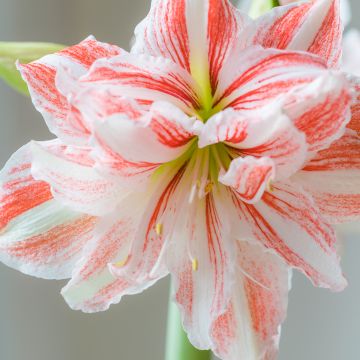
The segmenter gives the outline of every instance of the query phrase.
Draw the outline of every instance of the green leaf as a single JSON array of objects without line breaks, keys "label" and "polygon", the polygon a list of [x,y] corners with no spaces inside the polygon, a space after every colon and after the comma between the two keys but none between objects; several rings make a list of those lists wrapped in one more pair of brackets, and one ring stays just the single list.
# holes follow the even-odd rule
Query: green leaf
[{"label": "green leaf", "polygon": [[23,81],[19,72],[16,68],[16,61],[18,60],[22,63],[28,63],[38,59],[48,54],[56,52],[66,47],[63,45],[48,43],[24,42],[0,42],[0,78],[4,80],[12,88],[25,95],[29,94],[26,83]]},{"label": "green leaf", "polygon": [[280,5],[278,0],[253,0],[252,3],[249,13],[249,14],[252,18],[256,18],[264,14],[271,9]]}]

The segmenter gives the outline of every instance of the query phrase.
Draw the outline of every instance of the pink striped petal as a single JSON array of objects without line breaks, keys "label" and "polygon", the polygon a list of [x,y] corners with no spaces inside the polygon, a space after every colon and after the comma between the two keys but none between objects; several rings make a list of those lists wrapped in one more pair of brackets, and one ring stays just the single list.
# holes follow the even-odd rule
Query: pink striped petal
[{"label": "pink striped petal", "polygon": [[291,5],[286,7],[279,7],[272,10],[256,20],[252,26],[256,27],[256,31],[251,35],[249,44],[258,44],[267,48],[273,48],[306,51],[322,57],[327,62],[330,67],[338,67],[341,54],[342,30],[339,0],[317,0],[304,3]]},{"label": "pink striped petal", "polygon": [[[172,61],[164,58],[130,54],[124,51],[118,56],[109,59],[99,60],[95,62],[88,73],[82,77],[78,85],[80,87],[90,87],[110,92],[113,96],[124,96],[147,102],[158,101],[168,101],[186,111],[199,107],[199,102],[197,96],[197,86],[188,72]],[[68,90],[65,83],[61,91],[69,93],[74,92],[73,84],[69,84]]]},{"label": "pink striped petal", "polygon": [[0,260],[7,265],[29,275],[50,279],[61,279],[70,277],[72,269],[81,255],[83,247],[90,239],[96,218],[77,213],[65,207],[53,199],[48,183],[34,180],[31,174],[31,157],[30,144],[23,147],[14,154],[0,174]]},{"label": "pink striped petal", "polygon": [[37,180],[45,181],[50,184],[53,196],[63,204],[68,206],[75,210],[95,215],[101,215],[111,211],[126,194],[122,188],[113,180],[108,179],[100,175],[94,168],[94,162],[90,156],[90,149],[86,148],[82,150],[72,147],[63,145],[56,140],[45,142],[33,142],[31,147],[33,159],[31,172]]},{"label": "pink striped petal", "polygon": [[331,226],[326,223],[315,206],[311,197],[297,186],[284,183],[274,183],[272,192],[266,192],[260,202],[254,205],[249,205],[242,202],[234,195],[234,202],[237,207],[240,220],[238,227],[240,239],[257,239],[266,247],[275,251],[291,266],[300,270],[308,276],[316,286],[330,288],[335,291],[341,291],[347,284],[342,274],[336,247],[337,246],[335,233]]},{"label": "pink striped petal", "polygon": [[141,118],[135,119],[130,118],[123,114],[115,114],[94,125],[94,138],[95,142],[94,155],[97,160],[98,169],[105,169],[108,173],[116,175],[126,179],[145,179],[159,166],[164,163],[174,160],[184,154],[191,144],[191,141],[194,136],[194,130],[195,118],[190,118],[179,109],[171,104],[164,102],[154,102],[150,108]]},{"label": "pink striped petal", "polygon": [[101,221],[95,229],[93,237],[91,241],[85,249],[82,259],[78,262],[72,275],[72,279],[62,290],[62,294],[71,308],[75,310],[81,310],[89,313],[107,310],[111,304],[118,303],[123,295],[142,290],[146,287],[148,283],[137,284],[126,279],[120,279],[111,274],[108,268],[108,263],[124,263],[127,259],[130,248],[136,234],[137,228],[141,225],[140,221],[143,211],[142,207],[144,204],[139,194],[132,194],[124,200],[118,208],[112,213],[103,217]]},{"label": "pink striped petal", "polygon": [[135,29],[136,41],[132,49],[132,53],[164,57],[170,59],[178,64],[196,77],[201,72],[200,78],[208,79],[210,73],[210,81],[212,88],[216,89],[218,74],[228,54],[230,49],[237,40],[238,35],[248,21],[246,15],[241,13],[226,0],[201,0],[196,2],[189,0],[153,0],[149,15]]},{"label": "pink striped petal", "polygon": [[267,157],[273,160],[276,166],[276,170],[275,175],[277,179],[287,178],[297,171],[302,168],[305,162],[307,151],[306,136],[296,129],[292,122],[283,112],[281,108],[281,103],[274,102],[262,110],[244,110],[236,111],[232,109],[227,109],[210,118],[205,124],[199,135],[199,147],[203,147],[221,142],[224,142],[241,156],[248,155],[256,157]]},{"label": "pink striped petal", "polygon": [[312,83],[304,87],[298,91],[292,100],[290,100],[286,107],[286,112],[294,122],[296,127],[301,131],[305,133],[307,142],[309,145],[309,151],[318,151],[327,147],[335,140],[342,136],[346,126],[349,122],[351,117],[351,111],[350,107],[352,100],[349,84],[342,74],[333,74],[330,76],[326,75],[317,79]]},{"label": "pink striped petal", "polygon": [[167,263],[173,278],[175,294],[174,299],[181,311],[183,325],[191,342],[199,349],[206,349],[211,348],[213,343],[210,334],[212,324],[225,310],[230,299],[233,282],[233,275],[235,260],[235,242],[231,234],[228,219],[229,207],[231,203],[227,201],[226,194],[216,192],[208,195],[205,199],[195,200],[191,205],[185,204],[181,214],[178,218],[173,237],[167,253]]},{"label": "pink striped petal", "polygon": [[333,143],[330,148],[319,152],[306,166],[303,170],[294,177],[294,180],[300,183],[313,197],[320,210],[330,223],[338,223],[356,221],[360,220],[360,138],[356,133],[351,130],[347,130],[346,134],[340,139]]},{"label": "pink striped petal", "polygon": [[176,195],[179,190],[179,185],[184,173],[183,166],[180,170],[174,171],[169,180],[169,173],[158,181],[155,189],[147,200],[140,221],[141,226],[138,229],[130,249],[128,257],[124,265],[120,267],[113,263],[110,269],[112,273],[120,279],[126,279],[135,283],[151,282],[168,274],[163,258],[167,239],[171,234],[171,230],[173,227],[174,215],[177,211],[177,206]]},{"label": "pink striped petal", "polygon": [[225,185],[233,188],[236,192],[239,198],[240,199],[245,202],[251,204],[258,202],[263,195],[266,189],[275,176],[275,166],[273,161],[269,158],[264,157],[262,158],[257,158],[250,156],[240,157],[232,161],[227,172],[219,175],[219,181]]},{"label": "pink striped petal", "polygon": [[258,246],[243,242],[238,242],[238,261],[239,267],[236,273],[236,281],[232,297],[227,309],[213,324],[211,334],[214,344],[214,351],[220,358],[229,360],[248,359],[258,359],[275,360],[280,338],[280,327],[286,316],[288,300],[289,282],[289,271],[280,258]]},{"label": "pink striped petal", "polygon": [[357,132],[358,135],[360,135],[360,78],[354,77],[353,76],[350,80],[352,86],[354,90],[355,96],[351,109],[352,115],[352,117],[349,124],[348,123],[348,128],[349,128]]},{"label": "pink striped petal", "polygon": [[79,44],[65,49],[55,54],[46,56],[36,61],[29,64],[19,64],[18,66],[24,79],[28,85],[33,102],[36,108],[43,116],[51,132],[66,141],[72,143],[83,143],[90,134],[88,126],[81,117],[68,117],[70,106],[66,98],[59,92],[55,83],[56,73],[60,67],[68,67],[77,78],[83,75],[97,59],[118,55],[121,51],[118,47],[96,41],[94,37],[90,37]]},{"label": "pink striped petal", "polygon": [[219,77],[219,86],[214,101],[214,106],[228,107],[232,107],[237,110],[244,109],[258,109],[276,100],[282,102],[286,102],[287,97],[293,94],[300,88],[307,84],[311,83],[320,76],[330,74],[326,69],[325,63],[319,58],[308,53],[283,51],[272,49],[265,49],[256,46],[245,49],[235,48],[233,52],[225,64]]}]

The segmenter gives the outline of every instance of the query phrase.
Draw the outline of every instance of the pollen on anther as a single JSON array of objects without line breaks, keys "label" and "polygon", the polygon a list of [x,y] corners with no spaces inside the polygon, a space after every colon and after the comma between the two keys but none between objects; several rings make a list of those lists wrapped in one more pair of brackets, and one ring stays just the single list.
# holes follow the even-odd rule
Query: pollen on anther
[{"label": "pollen on anther", "polygon": [[128,257],[126,257],[126,258],[122,260],[115,263],[114,262],[114,266],[120,268],[125,266],[128,260]]},{"label": "pollen on anther", "polygon": [[272,180],[270,180],[267,185],[267,190],[270,192],[274,192],[275,189],[274,188]]},{"label": "pollen on anther", "polygon": [[157,235],[160,236],[162,235],[163,231],[163,224],[159,223],[157,225],[156,223],[155,230]]},{"label": "pollen on anther", "polygon": [[211,181],[209,181],[205,187],[204,192],[205,190],[205,194],[210,194],[208,193],[212,192],[214,183]]},{"label": "pollen on anther", "polygon": [[197,271],[199,266],[198,261],[198,259],[193,259],[192,262],[192,267],[193,271]]}]

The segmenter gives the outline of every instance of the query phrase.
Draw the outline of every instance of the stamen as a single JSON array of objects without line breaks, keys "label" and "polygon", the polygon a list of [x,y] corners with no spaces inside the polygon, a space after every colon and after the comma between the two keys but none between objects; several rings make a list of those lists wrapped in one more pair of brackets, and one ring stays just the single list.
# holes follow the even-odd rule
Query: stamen
[{"label": "stamen", "polygon": [[274,192],[275,188],[274,190],[273,182],[274,181],[270,180],[269,181],[267,184],[267,191],[272,192]]},{"label": "stamen", "polygon": [[198,260],[199,259],[193,259],[192,262],[192,268],[194,272],[198,271],[198,265],[199,267]]},{"label": "stamen", "polygon": [[156,223],[155,230],[157,235],[160,236],[163,234],[163,225],[162,223],[158,223],[157,225]]},{"label": "stamen", "polygon": [[212,192],[214,184],[212,181],[208,181],[206,185],[204,191],[205,189],[205,195],[210,194],[208,193]]},{"label": "stamen", "polygon": [[121,261],[114,263],[114,266],[120,268],[124,267],[126,264],[128,260],[128,255],[126,258]]}]

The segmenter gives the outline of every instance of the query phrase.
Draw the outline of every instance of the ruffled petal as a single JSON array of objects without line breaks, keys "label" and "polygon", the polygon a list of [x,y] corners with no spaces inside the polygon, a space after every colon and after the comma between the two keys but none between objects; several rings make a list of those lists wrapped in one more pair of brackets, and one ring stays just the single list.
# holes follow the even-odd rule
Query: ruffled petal
[{"label": "ruffled petal", "polygon": [[83,247],[90,239],[97,218],[75,212],[57,202],[53,198],[48,184],[42,181],[36,181],[31,174],[31,157],[30,144],[23,147],[12,156],[0,174],[0,260],[7,265],[16,269],[26,274],[48,279],[62,279],[70,277],[72,269],[81,255]]},{"label": "ruffled petal", "polygon": [[322,57],[327,62],[330,67],[337,67],[340,61],[342,40],[342,27],[340,15],[340,4],[339,0],[318,0],[284,7],[278,7],[270,11],[255,21],[255,23],[250,26],[256,29],[250,36],[249,44],[257,44],[269,48],[273,48],[306,51]]},{"label": "ruffled petal", "polygon": [[128,257],[125,262],[119,266],[116,264],[111,264],[111,270],[114,275],[120,278],[124,278],[135,283],[140,283],[153,281],[164,276],[168,273],[163,257],[167,245],[167,241],[172,231],[174,222],[174,216],[177,212],[177,194],[179,190],[179,184],[184,174],[184,166],[177,170],[172,170],[164,175],[158,180],[156,185],[147,199],[140,222],[141,225],[138,230],[130,249]]},{"label": "ruffled petal", "polygon": [[122,114],[115,114],[94,125],[93,152],[99,170],[118,177],[118,180],[130,185],[145,183],[151,175],[160,165],[174,160],[184,155],[191,145],[194,133],[195,118],[190,118],[179,109],[169,103],[161,102],[155,102],[143,116],[134,120]]},{"label": "ruffled petal", "polygon": [[286,112],[293,121],[296,127],[306,135],[306,139],[309,146],[309,151],[318,151],[327,148],[335,140],[342,136],[351,118],[351,109],[352,97],[350,91],[350,84],[342,74],[333,74],[320,77],[310,84],[305,86],[296,93],[286,106]]},{"label": "ruffled petal", "polygon": [[319,211],[314,204],[311,197],[295,184],[275,183],[272,187],[272,191],[266,192],[261,201],[254,205],[249,205],[242,202],[234,195],[233,199],[237,208],[239,217],[237,230],[239,239],[255,239],[259,241],[266,247],[273,250],[279,255],[291,266],[300,270],[308,276],[315,285],[338,291],[342,290],[347,284],[342,274],[339,258],[337,254],[337,243],[335,233],[332,227],[325,222]]},{"label": "ruffled petal", "polygon": [[93,238],[84,251],[83,256],[76,266],[73,272],[71,281],[62,289],[62,294],[69,305],[72,309],[91,313],[101,311],[107,310],[111,304],[118,303],[123,295],[136,290],[136,284],[124,279],[120,279],[111,274],[108,268],[108,263],[123,263],[127,259],[130,248],[138,227],[141,226],[140,222],[142,211],[143,200],[139,194],[132,194],[124,200],[114,212],[103,217],[94,231]]},{"label": "ruffled petal", "polygon": [[[34,62],[27,64],[19,64],[18,67],[24,79],[27,83],[35,107],[43,116],[51,132],[65,141],[71,143],[85,143],[90,133],[88,126],[81,117],[77,116],[68,117],[70,106],[66,98],[59,92],[55,82],[56,74],[59,68],[63,67],[70,68],[75,77],[79,77],[84,74],[97,59],[118,55],[121,51],[119,47],[96,41],[94,37],[90,37],[79,44],[65,49],[57,53],[46,56]],[[76,112],[75,108],[72,112]]]},{"label": "ruffled petal", "polygon": [[76,148],[69,146],[65,146],[56,140],[45,142],[32,142],[31,150],[33,159],[32,168],[32,175],[38,180],[46,181],[51,187],[52,193],[55,198],[63,204],[68,206],[75,210],[89,214],[96,215],[102,215],[109,212],[116,207],[118,203],[127,193],[114,180],[103,177],[94,169],[94,162],[90,155],[90,148]]},{"label": "ruffled petal", "polygon": [[352,117],[347,127],[355,131],[360,137],[360,78],[356,77],[351,77],[350,81],[354,91],[355,97],[354,95],[354,100],[351,108],[352,116]]},{"label": "ruffled petal", "polygon": [[225,310],[230,299],[233,282],[233,276],[235,260],[235,241],[231,234],[227,215],[232,203],[227,201],[226,194],[215,191],[200,200],[195,200],[190,205],[185,203],[180,216],[178,216],[176,225],[167,254],[167,263],[173,279],[175,293],[174,298],[181,312],[183,325],[191,342],[199,349],[208,349],[212,347],[210,332],[212,324]]},{"label": "ruffled petal", "polygon": [[171,102],[186,112],[190,112],[195,108],[199,107],[197,86],[188,72],[170,60],[164,58],[130,54],[124,51],[118,56],[113,57],[110,59],[99,60],[95,62],[86,75],[82,77],[78,83],[71,82],[59,84],[61,91],[69,96],[76,96],[76,93],[90,87],[99,90],[107,91],[113,95],[124,96],[147,102],[160,101],[166,101]]},{"label": "ruffled petal", "polygon": [[306,166],[302,171],[294,176],[294,180],[300,183],[312,196],[321,212],[330,223],[339,223],[353,221],[358,221],[360,218],[360,137],[353,131],[347,130],[346,134],[340,139],[333,143],[330,148],[319,152]]},{"label": "ruffled petal", "polygon": [[226,310],[212,325],[211,336],[214,343],[213,351],[221,358],[230,360],[247,359],[258,359],[275,360],[280,338],[281,325],[285,319],[288,305],[288,292],[290,288],[289,270],[279,257],[266,251],[262,247],[239,241],[238,246],[238,268],[236,272],[236,282],[231,300]]},{"label": "ruffled petal", "polygon": [[136,41],[131,51],[136,54],[146,54],[168,58],[193,74],[196,79],[208,81],[209,75],[212,88],[215,89],[219,72],[228,54],[229,50],[237,40],[239,33],[249,21],[246,15],[237,10],[228,0],[201,0],[196,2],[189,0],[153,0],[149,14],[135,29]]},{"label": "ruffled petal", "polygon": [[[350,107],[352,98],[350,85],[344,74],[326,69],[321,59],[307,53],[286,52],[270,49],[264,49],[252,47],[233,56],[225,68],[220,78],[220,83],[215,103],[219,108],[231,107],[237,110],[252,109],[265,111],[263,108],[274,102],[280,103],[297,128],[306,134],[310,151],[315,151],[328,147],[331,143],[342,135],[345,127],[350,120]],[[240,66],[234,62],[240,57]]]},{"label": "ruffled petal", "polygon": [[242,110],[236,111],[232,109],[227,109],[212,117],[206,122],[199,135],[199,147],[203,147],[221,142],[225,142],[235,153],[238,149],[240,155],[248,155],[256,157],[268,157],[276,164],[276,171],[275,175],[277,179],[287,178],[297,171],[302,168],[305,162],[308,148],[305,135],[295,128],[292,122],[283,112],[280,104],[274,102],[262,110]]},{"label": "ruffled petal", "polygon": [[154,165],[164,163],[175,159],[185,152],[188,147],[190,141],[194,136],[194,130],[195,118],[190,118],[179,109],[171,104],[163,102],[155,102],[145,114],[140,118],[135,119],[130,118],[123,114],[114,114],[96,125],[94,131],[95,137],[99,142],[104,143],[126,160],[133,162],[148,163]]},{"label": "ruffled petal", "polygon": [[232,53],[226,62],[219,77],[219,86],[214,101],[214,106],[223,107],[232,107],[237,110],[244,109],[258,109],[276,100],[286,104],[286,97],[291,95],[298,89],[312,82],[321,75],[330,74],[326,69],[326,65],[320,58],[308,53],[298,52],[281,51],[273,49],[264,49],[258,46],[252,46],[244,50],[240,48],[234,48]]},{"label": "ruffled petal", "polygon": [[239,198],[243,201],[250,204],[258,202],[261,198],[264,192],[269,186],[270,182],[275,178],[275,166],[273,161],[269,158],[264,157],[260,158],[257,158],[250,156],[240,157],[232,161],[227,172],[219,175],[219,181],[225,185],[233,188],[236,192]]}]

